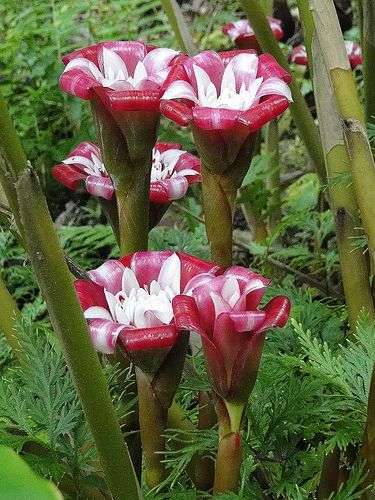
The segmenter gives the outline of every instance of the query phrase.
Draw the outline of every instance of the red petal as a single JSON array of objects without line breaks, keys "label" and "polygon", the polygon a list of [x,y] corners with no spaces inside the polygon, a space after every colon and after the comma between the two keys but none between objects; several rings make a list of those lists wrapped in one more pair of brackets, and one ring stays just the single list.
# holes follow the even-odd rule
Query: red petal
[{"label": "red petal", "polygon": [[96,350],[103,353],[110,354],[114,352],[117,340],[120,333],[124,326],[124,325],[106,320],[100,319],[96,319],[89,321],[89,329],[92,341]]},{"label": "red petal", "polygon": [[88,59],[97,65],[98,64],[97,55],[99,44],[95,44],[72,52],[67,54],[62,57],[62,61],[64,65],[66,65],[72,60],[80,57]]},{"label": "red petal", "polygon": [[227,376],[225,368],[224,360],[221,353],[219,351],[207,336],[202,336],[202,343],[204,350],[206,365],[207,370],[209,378],[214,389],[220,396],[225,397],[228,393],[228,389]]},{"label": "red petal", "polygon": [[176,340],[178,332],[175,325],[165,325],[152,328],[138,329],[126,327],[122,330],[118,338],[118,340],[127,351],[136,351],[148,349],[159,349],[171,347],[173,346]]},{"label": "red petal", "polygon": [[101,158],[101,153],[99,148],[96,144],[89,142],[81,142],[76,148],[71,151],[67,157],[68,158],[72,156],[82,156],[87,158],[91,160],[91,155],[93,154],[99,158],[100,160]]},{"label": "red petal", "polygon": [[122,289],[122,279],[124,268],[120,261],[114,260],[108,260],[96,269],[89,272],[90,278],[111,293],[115,294]]},{"label": "red petal", "polygon": [[93,282],[85,280],[75,280],[74,284],[76,291],[81,307],[84,311],[90,307],[95,306],[99,306],[108,309],[108,305],[105,297],[103,287]]},{"label": "red petal", "polygon": [[108,200],[113,199],[114,189],[112,181],[109,177],[91,176],[87,176],[86,181],[86,188],[89,193],[94,196],[98,196]]},{"label": "red petal", "polygon": [[257,77],[263,76],[264,80],[272,77],[276,77],[281,79],[285,81],[288,85],[292,79],[291,75],[284,69],[281,67],[273,56],[269,54],[261,54],[258,59],[258,70]]},{"label": "red petal", "polygon": [[99,96],[104,105],[114,111],[146,111],[159,112],[160,102],[160,90],[135,90],[117,91],[102,87],[97,87],[92,90]]},{"label": "red petal", "polygon": [[178,330],[186,330],[197,333],[202,336],[206,335],[201,320],[195,300],[191,297],[184,295],[179,295],[173,298],[172,304],[174,315],[174,319],[176,326]]},{"label": "red petal", "polygon": [[161,142],[157,142],[155,145],[155,149],[161,153],[162,153],[170,149],[176,149],[180,150],[182,149],[182,145],[177,143]]},{"label": "red petal", "polygon": [[221,84],[222,78],[224,71],[224,66],[223,62],[218,54],[214,51],[210,50],[206,50],[188,59],[184,65],[187,74],[190,82],[196,92],[197,92],[197,83],[194,70],[193,69],[193,65],[196,65],[203,69],[207,74],[211,81],[215,86],[218,91],[220,91]]},{"label": "red petal", "polygon": [[194,256],[179,252],[176,252],[180,259],[181,263],[181,290],[185,290],[184,289],[186,285],[192,278],[198,274],[205,273],[209,272],[215,275],[220,274],[224,271],[222,268],[216,265],[211,262],[204,260]]},{"label": "red petal", "polygon": [[80,69],[73,69],[70,71],[65,72],[60,76],[59,84],[62,90],[67,93],[78,97],[85,100],[90,100],[90,89],[97,86],[98,84],[97,80]]},{"label": "red petal", "polygon": [[56,180],[68,188],[72,190],[76,190],[78,188],[79,182],[87,177],[87,174],[82,172],[72,165],[58,164],[51,169],[51,173]]},{"label": "red petal", "polygon": [[194,122],[196,126],[204,130],[226,130],[234,128],[236,126],[240,111],[236,110],[217,108],[200,107],[196,106],[198,107],[193,108],[193,112]]},{"label": "red petal", "polygon": [[224,51],[218,52],[219,55],[223,62],[225,66],[229,63],[232,58],[242,53],[256,54],[257,52],[256,50],[252,49],[246,49],[242,50],[238,50]]},{"label": "red petal", "polygon": [[239,118],[239,122],[246,124],[251,132],[255,132],[264,125],[281,114],[287,109],[289,104],[288,99],[282,96],[271,96],[271,97],[262,102],[250,109],[240,114]]},{"label": "red petal", "polygon": [[176,123],[181,126],[186,126],[193,118],[193,114],[190,108],[189,108],[184,104],[178,101],[166,100],[161,99],[160,104],[160,109],[162,113],[165,117],[170,119]]},{"label": "red petal", "polygon": [[283,327],[287,322],[289,317],[291,304],[289,298],[285,296],[276,296],[269,302],[266,305],[262,310],[266,313],[266,318],[263,324],[259,328],[255,333],[263,332],[269,329],[276,327]]},{"label": "red petal", "polygon": [[177,176],[172,178],[158,181],[151,182],[150,191],[150,200],[153,202],[163,203],[167,203],[171,201],[181,199],[186,193],[188,189],[189,185],[187,178],[183,176]]}]

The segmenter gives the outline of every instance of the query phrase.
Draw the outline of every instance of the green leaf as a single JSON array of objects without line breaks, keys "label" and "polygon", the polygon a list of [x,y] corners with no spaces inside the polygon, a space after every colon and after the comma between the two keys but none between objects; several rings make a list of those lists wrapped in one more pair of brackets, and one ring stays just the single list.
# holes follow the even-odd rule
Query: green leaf
[{"label": "green leaf", "polygon": [[19,456],[12,450],[4,446],[0,446],[0,500],[23,500],[26,498],[29,500],[54,500],[63,498],[58,489],[54,486],[52,482],[39,478]]}]

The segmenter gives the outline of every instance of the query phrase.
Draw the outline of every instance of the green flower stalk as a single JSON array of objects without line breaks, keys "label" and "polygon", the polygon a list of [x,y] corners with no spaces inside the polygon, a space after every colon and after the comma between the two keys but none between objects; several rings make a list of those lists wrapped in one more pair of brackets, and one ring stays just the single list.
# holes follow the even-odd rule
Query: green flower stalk
[{"label": "green flower stalk", "polygon": [[8,343],[19,360],[22,360],[22,349],[17,337],[17,323],[21,318],[21,314],[17,306],[4,283],[0,277],[0,301],[1,305],[0,310],[0,331],[5,337]]}]

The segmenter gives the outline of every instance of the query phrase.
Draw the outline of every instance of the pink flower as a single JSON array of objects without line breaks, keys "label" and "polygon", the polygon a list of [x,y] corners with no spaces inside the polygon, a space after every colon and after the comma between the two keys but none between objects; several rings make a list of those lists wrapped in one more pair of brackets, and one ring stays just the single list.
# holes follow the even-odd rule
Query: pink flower
[{"label": "pink flower", "polygon": [[52,168],[52,174],[54,178],[71,190],[77,190],[80,181],[85,181],[86,190],[92,195],[102,197],[108,200],[112,199],[114,191],[113,185],[102,161],[101,154],[98,146],[89,142],[82,142],[75,148],[63,162],[57,165]]},{"label": "pink flower", "polygon": [[[353,69],[362,63],[362,52],[361,47],[359,44],[349,41],[345,41],[345,46],[349,61]],[[299,65],[308,66],[308,60],[307,53],[306,49],[304,45],[300,45],[293,48],[290,57],[291,62]]]},{"label": "pink flower", "polygon": [[175,69],[168,80],[168,85],[162,97],[161,109],[164,114],[181,125],[187,125],[190,121],[196,126],[205,130],[229,130],[238,125],[246,126],[249,132],[254,132],[263,125],[283,112],[288,107],[288,103],[292,100],[290,90],[287,84],[291,81],[290,75],[282,69],[271,55],[265,54],[258,57],[254,51],[236,51],[217,53],[209,50],[191,58]]},{"label": "pink flower", "polygon": [[[151,168],[151,183],[150,198],[151,202],[166,203],[182,198],[186,193],[189,186],[200,181],[200,163],[197,157],[181,149],[181,145],[172,143],[161,143],[155,143]],[[85,181],[87,191],[94,196],[99,196],[108,200],[112,199],[114,192],[114,187],[103,163],[99,147],[89,142],[83,142],[69,154],[67,158],[61,163],[52,168],[52,174],[57,180],[70,189],[76,190],[80,181]]]},{"label": "pink flower", "polygon": [[289,316],[290,306],[289,298],[282,296],[276,296],[262,308],[257,308],[270,281],[248,269],[234,266],[227,269],[224,274],[213,278],[209,274],[197,276],[189,285],[188,297],[184,297],[180,304],[180,308],[185,310],[185,315],[180,314],[176,320],[179,326],[201,334],[207,368],[211,382],[217,394],[227,401],[245,403],[255,382],[262,352],[266,331],[271,328],[284,326]]},{"label": "pink flower", "polygon": [[117,343],[124,349],[129,357],[139,364],[146,364],[143,354],[148,351],[147,368],[140,367],[149,372],[152,364],[152,371],[158,369],[162,361],[175,343],[181,330],[178,325],[181,321],[178,304],[185,290],[190,288],[189,282],[201,273],[212,277],[220,271],[219,267],[195,257],[181,253],[163,252],[138,252],[117,260],[109,260],[95,270],[88,272],[91,281],[77,280],[75,286],[84,314],[88,321],[91,335],[95,348],[102,353],[112,353]]},{"label": "pink flower", "polygon": [[254,51],[233,51],[218,53],[206,50],[172,69],[166,84],[166,90],[162,97],[161,110],[164,115],[182,126],[190,124],[202,163],[212,171],[220,175],[233,165],[238,164],[238,158],[242,164],[243,176],[249,166],[251,154],[251,134],[286,110],[292,98],[288,85],[291,80],[290,75],[268,54],[257,56]]},{"label": "pink flower", "polygon": [[[257,50],[259,47],[255,33],[250,23],[247,19],[242,19],[240,20],[226,24],[222,29],[223,33],[229,37],[231,41],[235,43],[237,47],[241,49],[252,48]],[[268,16],[267,19],[276,39],[279,40],[283,37],[283,31],[281,27],[281,20]]]},{"label": "pink flower", "polygon": [[63,57],[63,62],[66,66],[60,80],[60,86],[65,92],[87,100],[92,98],[92,88],[110,108],[116,111],[137,110],[158,111],[161,88],[169,72],[171,64],[177,60],[178,52],[168,48],[157,48],[135,41],[117,41],[113,42],[103,42],[71,53]]}]

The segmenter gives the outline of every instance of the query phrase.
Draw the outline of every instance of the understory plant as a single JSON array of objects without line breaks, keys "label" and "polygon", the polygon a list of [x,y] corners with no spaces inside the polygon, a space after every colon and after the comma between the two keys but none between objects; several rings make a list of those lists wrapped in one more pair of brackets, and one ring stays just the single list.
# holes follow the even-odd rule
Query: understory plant
[{"label": "understory plant", "polygon": [[[115,40],[102,40],[106,32],[93,21],[106,17],[102,6],[76,14],[89,21],[88,35],[63,46],[57,17],[66,13],[58,1],[50,4],[61,65],[54,75],[60,87],[64,115],[76,119],[75,109],[83,110],[84,122],[59,136],[60,157],[44,153],[42,163],[50,161],[48,177],[40,164],[32,165],[29,146],[17,132],[18,118],[0,94],[0,399],[0,471],[0,497],[17,498],[14,471],[19,470],[23,488],[35,489],[40,498],[190,499],[197,498],[373,498],[375,473],[375,315],[372,281],[374,265],[374,207],[375,165],[360,99],[369,118],[373,99],[367,73],[361,95],[352,71],[372,71],[367,2],[360,2],[363,54],[359,44],[343,39],[333,0],[298,0],[305,46],[287,46],[287,15],[276,20],[277,6],[262,0],[231,2],[212,2],[208,12],[219,15],[221,26],[208,26],[209,15],[172,0],[133,2],[135,20],[145,28],[145,36],[134,41],[126,8],[127,37],[114,33]],[[51,175],[58,184],[59,196],[68,200],[62,214],[53,220],[42,186]],[[205,36],[192,38],[188,18],[207,28]],[[168,20],[177,37],[169,39],[163,23]],[[13,109],[15,103],[6,87],[2,89]],[[52,210],[60,206],[47,189]],[[10,460],[5,473],[1,471],[1,460]],[[237,19],[240,7],[248,19]],[[51,482],[35,477],[30,469]]]}]

